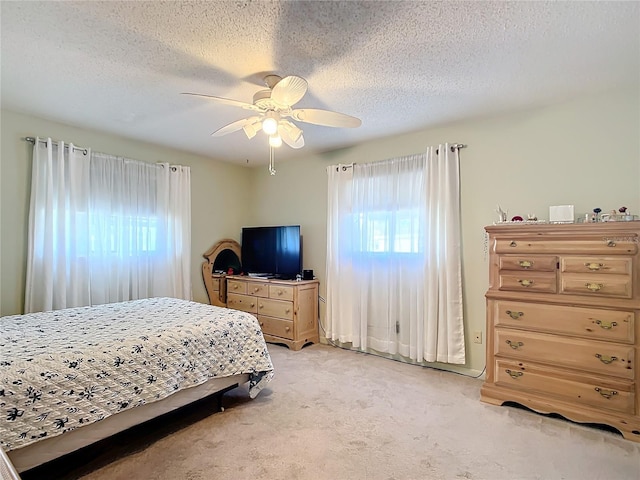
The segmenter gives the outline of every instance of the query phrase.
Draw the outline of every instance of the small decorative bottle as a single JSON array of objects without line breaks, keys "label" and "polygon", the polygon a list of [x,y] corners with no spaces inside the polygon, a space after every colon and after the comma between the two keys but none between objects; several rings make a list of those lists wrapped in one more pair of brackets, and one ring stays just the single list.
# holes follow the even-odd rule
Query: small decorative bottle
[{"label": "small decorative bottle", "polygon": [[601,221],[600,214],[602,211],[602,209],[600,208],[594,208],[593,211],[595,215],[593,221],[595,222],[599,222]]}]

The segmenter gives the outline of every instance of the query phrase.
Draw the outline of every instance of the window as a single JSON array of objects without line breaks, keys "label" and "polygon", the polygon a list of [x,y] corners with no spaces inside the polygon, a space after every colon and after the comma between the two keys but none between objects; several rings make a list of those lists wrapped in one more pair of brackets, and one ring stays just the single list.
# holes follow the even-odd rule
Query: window
[{"label": "window", "polygon": [[423,251],[422,232],[420,225],[420,212],[416,209],[405,209],[396,211],[375,211],[359,213],[354,221],[357,241],[356,251],[370,253],[389,253],[406,254],[419,253]]},{"label": "window", "polygon": [[429,148],[426,153],[371,163],[355,164],[348,168],[328,167],[326,335],[328,339],[349,344],[356,349],[404,356],[418,362],[444,362],[461,364],[465,362],[459,223],[459,171],[457,154],[447,144]]},{"label": "window", "polygon": [[140,216],[92,213],[90,223],[86,212],[77,212],[75,216],[77,229],[76,244],[78,255],[86,257],[91,256],[113,255],[118,256],[127,256],[131,257],[136,255],[153,254],[159,251],[158,238],[158,219],[154,216]]},{"label": "window", "polygon": [[34,149],[25,306],[25,311],[29,312],[161,296],[191,299],[190,263],[190,171],[188,167],[148,163],[59,145],[49,140],[35,142]]}]

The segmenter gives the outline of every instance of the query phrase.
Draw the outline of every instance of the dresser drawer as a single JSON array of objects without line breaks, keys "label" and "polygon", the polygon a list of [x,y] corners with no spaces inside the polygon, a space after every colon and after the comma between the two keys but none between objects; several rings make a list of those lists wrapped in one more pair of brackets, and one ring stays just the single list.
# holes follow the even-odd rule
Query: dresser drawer
[{"label": "dresser drawer", "polygon": [[264,334],[276,336],[289,339],[294,339],[293,325],[292,321],[262,315],[258,315],[258,320]]},{"label": "dresser drawer", "polygon": [[556,293],[557,288],[556,283],[556,272],[512,272],[504,270],[499,272],[499,289],[508,291]]},{"label": "dresser drawer", "polygon": [[246,294],[247,292],[247,282],[245,281],[240,281],[227,279],[227,291],[230,293]]},{"label": "dresser drawer", "polygon": [[631,258],[627,257],[616,258],[608,257],[562,257],[560,260],[560,271],[567,273],[591,273],[631,275],[633,262]]},{"label": "dresser drawer", "polygon": [[614,380],[606,377],[602,377],[574,374],[551,368],[525,362],[514,362],[497,360],[495,372],[497,385],[520,390],[543,394],[570,402],[574,402],[592,407],[634,414],[635,409],[633,389],[634,385],[632,381]]},{"label": "dresser drawer", "polygon": [[258,304],[258,312],[259,314],[291,320],[293,319],[293,303],[288,301],[284,301],[260,298]]},{"label": "dresser drawer", "polygon": [[499,300],[494,302],[492,306],[496,327],[505,326],[542,332],[557,333],[632,344],[634,340],[634,322],[635,316],[633,312],[598,309],[508,301]]},{"label": "dresser drawer", "polygon": [[269,285],[269,297],[273,299],[285,300],[292,301],[293,299],[293,294],[294,288],[290,286],[276,285]]},{"label": "dresser drawer", "polygon": [[634,378],[634,346],[626,345],[544,334],[520,331],[513,329],[496,329],[495,336],[494,352],[496,356],[536,361],[549,365],[566,367],[630,379]]},{"label": "dresser drawer", "polygon": [[269,293],[269,284],[267,283],[247,282],[247,294],[254,296],[263,297],[268,297]]},{"label": "dresser drawer", "polygon": [[219,291],[220,289],[220,277],[212,277],[210,281],[210,285],[211,285],[213,291]]},{"label": "dresser drawer", "polygon": [[243,311],[250,313],[257,313],[258,309],[257,310],[258,299],[252,296],[232,293],[227,294],[227,307]]},{"label": "dresser drawer", "polygon": [[516,236],[509,238],[500,238],[495,240],[495,252],[499,254],[531,253],[550,254],[571,254],[600,255],[623,254],[636,254],[638,246],[638,238],[627,234],[600,236],[588,238],[545,238],[535,239]]},{"label": "dresser drawer", "polygon": [[556,256],[537,256],[533,255],[527,256],[515,256],[503,255],[499,257],[499,266],[500,270],[536,271],[556,271],[558,259]]},{"label": "dresser drawer", "polygon": [[600,297],[607,297],[632,298],[632,283],[630,275],[596,274],[576,274],[566,273],[560,275],[560,293],[584,295]]}]

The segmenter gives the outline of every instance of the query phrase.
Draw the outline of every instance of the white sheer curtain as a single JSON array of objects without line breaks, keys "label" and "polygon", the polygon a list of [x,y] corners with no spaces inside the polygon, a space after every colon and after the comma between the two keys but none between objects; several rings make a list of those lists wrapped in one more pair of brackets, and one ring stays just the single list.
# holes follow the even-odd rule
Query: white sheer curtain
[{"label": "white sheer curtain", "polygon": [[459,162],[457,149],[445,145],[428,148],[427,153],[361,165],[328,167],[327,337],[333,340],[352,344],[354,348],[401,355],[419,362],[465,363],[461,275],[459,183]]},{"label": "white sheer curtain", "polygon": [[47,310],[160,296],[191,299],[190,266],[190,172],[188,167],[171,166],[167,164],[151,164],[88,151],[77,150],[71,145],[37,139],[34,145],[30,213],[25,312]]},{"label": "white sheer curtain", "polygon": [[188,299],[192,299],[191,268],[191,192],[190,171],[189,167],[164,163],[161,177],[159,198],[163,199],[162,210],[167,214],[160,217],[165,224],[163,230],[166,234],[163,252],[165,256],[164,263],[166,263],[168,274],[161,279],[164,283],[160,291],[169,291],[172,297]]}]

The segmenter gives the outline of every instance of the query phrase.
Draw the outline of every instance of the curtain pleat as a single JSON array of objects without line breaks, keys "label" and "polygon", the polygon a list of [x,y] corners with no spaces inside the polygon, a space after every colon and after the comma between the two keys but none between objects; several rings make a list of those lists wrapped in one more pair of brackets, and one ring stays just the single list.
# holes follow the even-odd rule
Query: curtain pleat
[{"label": "curtain pleat", "polygon": [[30,207],[26,279],[25,312],[51,310],[56,308],[87,305],[90,300],[90,286],[87,275],[89,267],[86,256],[86,246],[75,238],[86,238],[88,232],[86,222],[71,212],[87,212],[89,202],[88,192],[90,152],[76,150],[72,144],[66,145],[62,141],[55,145],[49,138],[45,142],[37,139],[34,145]]}]

